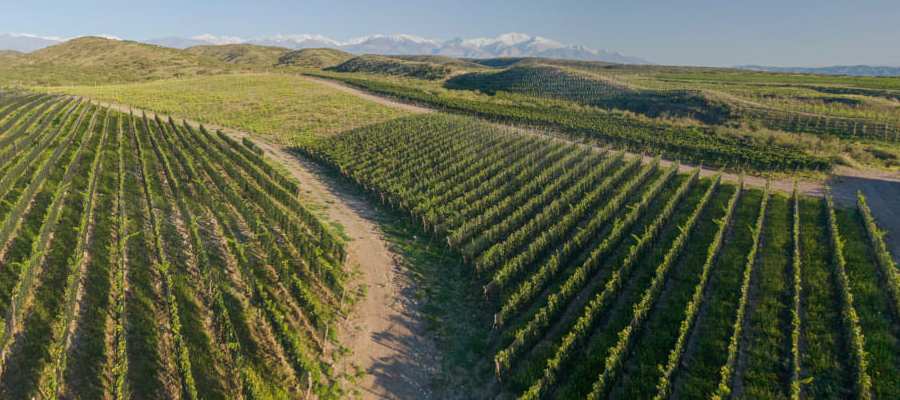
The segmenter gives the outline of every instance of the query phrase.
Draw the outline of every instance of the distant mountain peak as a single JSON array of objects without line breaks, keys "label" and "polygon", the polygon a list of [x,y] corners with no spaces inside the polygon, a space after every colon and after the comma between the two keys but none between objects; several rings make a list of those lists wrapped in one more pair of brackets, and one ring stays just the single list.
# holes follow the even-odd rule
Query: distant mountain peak
[{"label": "distant mountain peak", "polygon": [[243,43],[246,41],[240,37],[230,36],[218,36],[207,33],[191,37],[190,39],[200,41],[207,42],[214,45],[235,44]]},{"label": "distant mountain peak", "polygon": [[402,42],[404,41],[419,44],[432,44],[436,45],[440,43],[435,40],[425,38],[413,35],[405,34],[392,34],[388,35],[384,34],[377,34],[355,38],[345,42],[340,43],[340,45],[345,46],[359,45],[368,42],[381,39],[382,40],[386,40],[398,42]]}]

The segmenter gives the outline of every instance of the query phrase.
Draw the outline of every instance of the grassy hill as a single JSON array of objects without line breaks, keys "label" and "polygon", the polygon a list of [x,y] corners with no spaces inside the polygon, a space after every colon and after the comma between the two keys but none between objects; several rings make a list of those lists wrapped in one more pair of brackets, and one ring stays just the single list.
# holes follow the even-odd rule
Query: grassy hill
[{"label": "grassy hill", "polygon": [[213,58],[226,63],[231,64],[270,67],[276,64],[281,56],[290,51],[285,48],[269,46],[263,46],[248,44],[228,44],[226,45],[212,45],[196,46],[186,49],[186,52],[197,56]]},{"label": "grassy hill", "polygon": [[323,68],[332,67],[343,63],[352,58],[352,54],[340,50],[323,48],[309,48],[284,53],[277,59],[275,64],[280,67],[292,67]]},{"label": "grassy hill", "polygon": [[449,65],[418,61],[405,60],[400,58],[371,55],[366,55],[355,57],[339,65],[327,69],[336,72],[358,72],[385,75],[402,76],[430,80],[439,80],[451,76],[456,70]]},{"label": "grassy hill", "polygon": [[446,65],[458,69],[463,69],[478,70],[485,69],[485,66],[468,60],[445,56],[433,55],[398,55],[389,57],[391,58],[415,62],[424,62],[433,64]]},{"label": "grassy hill", "polygon": [[94,37],[83,37],[20,56],[12,63],[0,65],[0,84],[12,85],[47,86],[66,84],[95,84],[118,83],[218,74],[236,69],[213,58],[189,53],[179,50],[129,41],[120,41]]},{"label": "grassy hill", "polygon": [[567,100],[586,105],[611,109],[620,109],[642,114],[652,117],[669,116],[691,118],[708,123],[720,123],[729,117],[729,108],[725,103],[711,101],[698,91],[680,90],[646,90],[632,87],[623,83],[554,66],[544,65],[517,65],[499,72],[473,73],[456,76],[446,82],[446,88],[476,90],[490,94],[503,91]]}]

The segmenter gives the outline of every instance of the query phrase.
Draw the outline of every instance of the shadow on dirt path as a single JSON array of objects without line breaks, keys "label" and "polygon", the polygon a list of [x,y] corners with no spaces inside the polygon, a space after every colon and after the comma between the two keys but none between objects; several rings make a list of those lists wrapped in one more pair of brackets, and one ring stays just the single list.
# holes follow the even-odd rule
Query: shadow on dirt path
[{"label": "shadow on dirt path", "polygon": [[880,228],[886,231],[885,241],[894,258],[895,262],[900,263],[900,176],[888,174],[861,174],[851,170],[840,170],[828,180],[828,184],[831,188],[835,201],[839,204],[851,208],[856,208],[856,195],[859,190],[865,195],[876,221]]}]

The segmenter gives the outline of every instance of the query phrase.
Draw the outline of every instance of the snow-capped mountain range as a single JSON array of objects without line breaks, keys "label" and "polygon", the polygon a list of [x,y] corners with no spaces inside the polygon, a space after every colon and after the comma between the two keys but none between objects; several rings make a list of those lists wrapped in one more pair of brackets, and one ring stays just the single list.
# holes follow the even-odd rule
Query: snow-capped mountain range
[{"label": "snow-capped mountain range", "polygon": [[[335,40],[321,35],[281,35],[245,40],[239,42],[263,45],[271,45],[296,49],[316,47],[335,48],[358,54],[411,55],[420,55],[424,54],[474,58],[513,57],[543,57],[639,64],[649,63],[639,58],[626,56],[616,52],[597,50],[582,46],[565,44],[547,38],[520,33],[506,33],[493,38],[453,39],[444,41],[403,34],[384,35],[379,34],[342,41]],[[205,40],[212,44],[221,38],[209,35],[204,35],[191,38],[195,40]],[[150,41],[155,44],[171,45],[176,43],[159,41]]]},{"label": "snow-capped mountain range", "polygon": [[[167,37],[148,40],[143,42],[181,49],[199,45],[217,45],[243,43],[283,47],[291,49],[314,48],[334,48],[357,54],[410,55],[441,55],[472,58],[517,57],[542,57],[638,64],[649,63],[639,58],[626,56],[616,52],[597,50],[582,46],[565,44],[547,38],[520,33],[506,33],[493,38],[485,38],[438,40],[403,34],[384,35],[378,34],[341,41],[314,34],[291,34],[267,36],[248,39],[239,37],[204,34],[191,37]],[[27,34],[0,34],[0,50],[32,51],[68,40],[57,37],[45,37]]]}]

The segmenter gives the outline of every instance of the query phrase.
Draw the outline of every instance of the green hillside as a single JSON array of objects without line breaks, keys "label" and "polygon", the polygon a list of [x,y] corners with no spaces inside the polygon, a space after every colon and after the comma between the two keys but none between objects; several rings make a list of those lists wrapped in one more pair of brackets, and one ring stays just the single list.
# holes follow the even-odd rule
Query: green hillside
[{"label": "green hillside", "polygon": [[341,64],[354,57],[352,54],[340,50],[323,48],[311,48],[285,52],[277,60],[276,65],[280,67],[326,68],[335,66]]},{"label": "green hillside", "polygon": [[440,80],[448,77],[456,70],[448,65],[428,62],[404,60],[399,58],[371,55],[365,55],[352,58],[352,59],[333,67],[327,68],[327,70],[337,72],[355,72],[386,75],[399,76],[430,80]]},{"label": "green hillside", "polygon": [[280,47],[262,46],[247,44],[228,44],[226,45],[213,45],[197,46],[191,47],[185,50],[187,53],[202,57],[212,58],[230,64],[245,65],[249,66],[268,67],[274,66],[282,55],[290,50]]},{"label": "green hillside", "polygon": [[517,64],[513,67],[497,72],[471,73],[457,76],[448,80],[445,86],[452,89],[477,90],[491,94],[503,91],[568,100],[586,105],[605,108],[626,110],[652,117],[664,116],[695,119],[707,123],[721,123],[728,119],[730,111],[727,104],[711,101],[698,91],[680,90],[648,90],[631,87],[623,83],[547,65],[535,65],[521,66]]},{"label": "green hillside", "polygon": [[20,56],[15,63],[0,65],[0,85],[12,85],[45,86],[68,84],[100,84],[132,82],[216,74],[231,72],[234,68],[213,58],[191,54],[185,51],[129,41],[120,41],[94,37],[82,37]]}]

